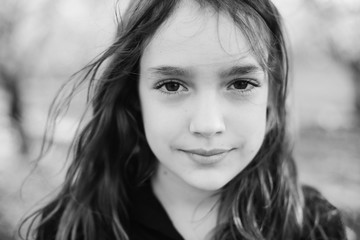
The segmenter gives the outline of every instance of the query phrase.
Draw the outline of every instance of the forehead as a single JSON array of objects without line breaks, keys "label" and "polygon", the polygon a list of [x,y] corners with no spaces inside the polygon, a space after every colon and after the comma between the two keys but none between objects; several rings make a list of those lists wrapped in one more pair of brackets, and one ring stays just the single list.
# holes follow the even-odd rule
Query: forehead
[{"label": "forehead", "polygon": [[172,15],[157,31],[144,50],[141,62],[142,67],[150,65],[154,66],[174,63],[175,65],[198,66],[209,66],[220,67],[223,65],[241,63],[243,62],[260,65],[252,53],[251,46],[242,31],[229,16],[224,13],[215,11],[209,7],[208,8],[200,7],[195,1],[182,1]]}]

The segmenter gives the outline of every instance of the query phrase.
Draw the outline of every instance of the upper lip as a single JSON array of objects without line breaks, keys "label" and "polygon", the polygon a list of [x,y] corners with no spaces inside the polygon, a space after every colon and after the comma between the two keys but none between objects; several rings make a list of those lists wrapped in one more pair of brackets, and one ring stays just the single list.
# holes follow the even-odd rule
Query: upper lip
[{"label": "upper lip", "polygon": [[217,155],[233,150],[231,149],[210,149],[208,150],[204,149],[182,149],[180,150],[189,153],[195,154],[203,156],[210,156]]}]

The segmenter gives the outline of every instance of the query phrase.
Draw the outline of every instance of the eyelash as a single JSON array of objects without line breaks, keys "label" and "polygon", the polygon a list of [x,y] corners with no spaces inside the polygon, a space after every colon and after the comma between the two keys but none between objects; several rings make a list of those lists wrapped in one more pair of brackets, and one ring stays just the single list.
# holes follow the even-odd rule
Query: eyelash
[{"label": "eyelash", "polygon": [[[154,89],[158,90],[162,93],[167,95],[180,94],[181,92],[188,91],[188,88],[184,86],[185,84],[181,82],[183,81],[176,80],[170,79],[172,80],[164,80],[159,82],[155,85]],[[238,93],[235,94],[249,94],[254,88],[259,87],[260,87],[260,85],[257,81],[248,79],[235,79],[228,84],[228,88],[226,89],[234,90]],[[178,84],[179,88],[183,88],[186,90],[179,91],[177,90],[173,91],[165,90],[161,90],[161,88],[165,87],[165,85],[171,83]],[[231,88],[235,83],[239,83],[240,82],[245,83],[246,85],[246,89],[235,89],[237,88],[231,89]],[[250,89],[247,89],[249,84],[250,85],[251,85]]]},{"label": "eyelash", "polygon": [[177,80],[164,80],[157,83],[154,88],[160,91],[161,93],[169,95],[175,94],[179,94],[184,91],[174,91],[162,90],[160,89],[166,86],[166,84],[173,83],[178,84],[180,88],[181,87],[187,90],[188,90],[181,81]]},{"label": "eyelash", "polygon": [[[256,80],[246,79],[236,79],[232,81],[231,81],[229,85],[228,89],[233,85],[236,83],[241,82],[246,84],[246,89],[232,89],[239,92],[242,94],[248,94],[252,92],[256,87],[260,87],[260,85]],[[248,89],[248,85],[251,85],[250,89]]]}]

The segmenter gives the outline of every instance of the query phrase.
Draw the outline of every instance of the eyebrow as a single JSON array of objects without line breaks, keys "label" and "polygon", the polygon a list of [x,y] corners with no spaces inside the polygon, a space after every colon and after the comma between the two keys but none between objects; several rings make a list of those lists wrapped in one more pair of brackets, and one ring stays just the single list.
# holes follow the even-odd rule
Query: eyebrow
[{"label": "eyebrow", "polygon": [[[262,68],[259,66],[252,64],[249,64],[245,65],[240,65],[234,66],[226,70],[222,71],[221,71],[219,75],[223,78],[241,75],[258,72],[263,72]],[[188,77],[192,75],[190,70],[184,68],[172,66],[160,66],[158,67],[150,68],[150,72],[153,74],[157,75],[170,76],[181,76]]]},{"label": "eyebrow", "polygon": [[240,65],[231,67],[231,68],[220,73],[220,76],[224,78],[233,76],[242,75],[258,72],[263,72],[262,68],[256,65],[250,64],[248,65]]},{"label": "eyebrow", "polygon": [[161,66],[159,67],[155,67],[150,69],[151,73],[154,74],[166,76],[190,76],[191,74],[189,70],[182,68],[171,66]]}]

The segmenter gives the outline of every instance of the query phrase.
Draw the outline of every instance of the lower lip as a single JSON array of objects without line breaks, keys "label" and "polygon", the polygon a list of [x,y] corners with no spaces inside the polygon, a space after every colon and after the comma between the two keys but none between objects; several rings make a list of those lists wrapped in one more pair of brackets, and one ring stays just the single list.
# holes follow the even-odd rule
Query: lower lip
[{"label": "lower lip", "polygon": [[220,162],[226,157],[229,152],[230,151],[228,151],[218,154],[207,156],[206,156],[184,151],[184,152],[191,160],[200,165],[207,166],[214,165]]}]

